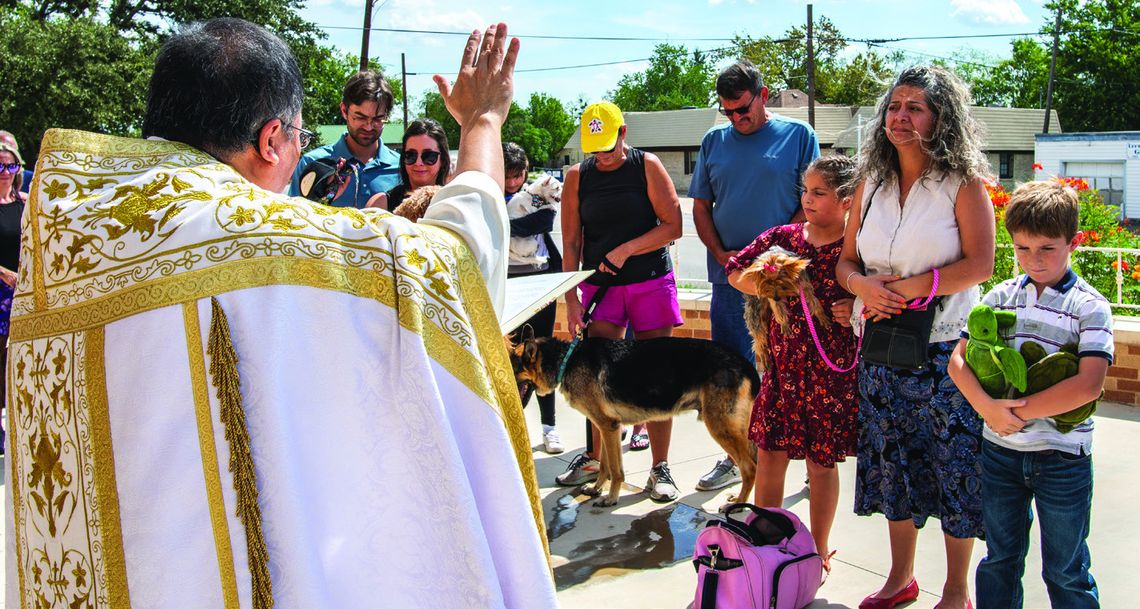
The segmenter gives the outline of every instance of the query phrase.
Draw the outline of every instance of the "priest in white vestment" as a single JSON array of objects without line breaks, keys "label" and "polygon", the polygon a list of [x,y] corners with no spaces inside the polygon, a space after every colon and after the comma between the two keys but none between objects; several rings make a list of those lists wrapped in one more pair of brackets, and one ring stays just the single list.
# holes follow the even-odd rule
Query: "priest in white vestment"
[{"label": "priest in white vestment", "polygon": [[556,605],[529,442],[496,315],[503,302],[507,238],[499,132],[509,108],[517,47],[502,24],[471,36],[455,86],[436,78],[449,109],[463,126],[459,175],[438,194],[419,225],[382,211],[333,208],[280,195],[301,152],[301,83],[296,64],[283,43],[260,27],[231,18],[191,25],[167,43],[157,58],[142,141],[54,129],[45,136],[27,211],[7,370],[7,607],[184,608],[551,607]]}]

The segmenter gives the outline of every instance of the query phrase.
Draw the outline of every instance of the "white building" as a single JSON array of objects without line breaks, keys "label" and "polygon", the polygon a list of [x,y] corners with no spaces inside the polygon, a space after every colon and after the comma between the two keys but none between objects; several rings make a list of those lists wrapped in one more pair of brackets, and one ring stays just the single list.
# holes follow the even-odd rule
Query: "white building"
[{"label": "white building", "polygon": [[1121,206],[1124,218],[1140,218],[1140,131],[1122,132],[1084,132],[1039,134],[1035,135],[1035,160],[1043,168],[1037,172],[1037,177],[1062,176],[1086,179],[1090,187],[1098,189],[1106,203]]}]

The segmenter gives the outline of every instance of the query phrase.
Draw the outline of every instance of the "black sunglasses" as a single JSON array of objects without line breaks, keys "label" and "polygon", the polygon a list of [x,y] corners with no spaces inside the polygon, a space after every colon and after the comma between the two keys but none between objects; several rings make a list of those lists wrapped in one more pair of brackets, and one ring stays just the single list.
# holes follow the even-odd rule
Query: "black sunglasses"
[{"label": "black sunglasses", "polygon": [[430,166],[435,165],[439,160],[441,156],[441,152],[432,150],[425,150],[421,152],[414,150],[407,150],[403,152],[403,160],[406,165],[411,165],[417,162],[417,160],[422,158],[424,164]]},{"label": "black sunglasses", "polygon": [[743,116],[747,114],[758,96],[754,93],[752,99],[746,104],[740,107],[731,109],[721,107],[719,110],[722,114],[730,119],[735,115]]},{"label": "black sunglasses", "polygon": [[11,163],[0,163],[0,171],[5,171],[10,174],[15,174],[19,172],[21,168],[21,164],[16,162]]}]

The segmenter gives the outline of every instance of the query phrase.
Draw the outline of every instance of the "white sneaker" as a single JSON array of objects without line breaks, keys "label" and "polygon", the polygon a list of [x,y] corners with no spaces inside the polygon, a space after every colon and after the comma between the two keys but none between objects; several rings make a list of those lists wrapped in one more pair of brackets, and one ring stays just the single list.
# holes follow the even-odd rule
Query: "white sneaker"
[{"label": "white sneaker", "polygon": [[678,488],[671,476],[671,473],[666,462],[661,461],[651,469],[650,475],[645,486],[651,499],[657,502],[667,502],[676,500],[679,494]]},{"label": "white sneaker", "polygon": [[573,459],[564,472],[556,477],[556,483],[563,486],[577,486],[581,484],[595,480],[598,476],[600,465],[599,461],[590,458],[584,453],[580,453]]},{"label": "white sneaker", "polygon": [[559,435],[556,430],[552,429],[544,433],[543,440],[545,452],[549,454],[559,454],[565,451]]}]

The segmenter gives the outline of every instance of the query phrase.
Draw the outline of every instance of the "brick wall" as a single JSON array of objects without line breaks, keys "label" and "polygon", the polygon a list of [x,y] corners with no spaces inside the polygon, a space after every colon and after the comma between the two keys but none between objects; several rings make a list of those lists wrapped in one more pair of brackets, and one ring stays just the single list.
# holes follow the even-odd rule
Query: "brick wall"
[{"label": "brick wall", "polygon": [[1140,318],[1128,317],[1115,317],[1114,322],[1115,354],[1115,364],[1109,368],[1105,384],[1105,399],[1135,405],[1140,405]]},{"label": "brick wall", "polygon": [[[1130,317],[1116,317],[1114,321],[1115,353],[1115,364],[1109,368],[1105,384],[1105,400],[1140,406],[1140,318]],[[706,291],[682,291],[678,294],[685,324],[674,330],[673,336],[711,338],[709,311],[710,294]],[[569,338],[565,322],[565,305],[559,301],[555,334],[563,338]]]},{"label": "brick wall", "polygon": [[[673,336],[711,339],[711,327],[709,317],[709,303],[711,298],[709,292],[697,290],[691,291],[679,290],[679,299],[683,320],[683,325],[674,329]],[[565,321],[566,317],[564,301],[559,300],[555,328],[555,335],[565,339],[570,338]]]}]

